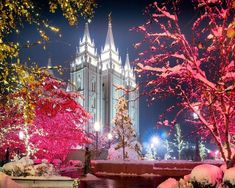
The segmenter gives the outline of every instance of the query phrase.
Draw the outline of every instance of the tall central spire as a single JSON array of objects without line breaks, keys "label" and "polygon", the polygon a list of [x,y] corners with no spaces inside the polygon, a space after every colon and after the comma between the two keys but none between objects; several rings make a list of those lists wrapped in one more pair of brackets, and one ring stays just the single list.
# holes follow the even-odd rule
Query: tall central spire
[{"label": "tall central spire", "polygon": [[105,43],[104,50],[105,51],[109,50],[113,50],[115,53],[116,49],[115,47],[114,40],[112,31],[112,27],[111,12],[108,17],[109,18],[108,29],[108,30]]},{"label": "tall central spire", "polygon": [[82,43],[86,42],[91,43],[90,33],[89,32],[88,24],[86,21],[85,25],[84,34],[82,39]]}]

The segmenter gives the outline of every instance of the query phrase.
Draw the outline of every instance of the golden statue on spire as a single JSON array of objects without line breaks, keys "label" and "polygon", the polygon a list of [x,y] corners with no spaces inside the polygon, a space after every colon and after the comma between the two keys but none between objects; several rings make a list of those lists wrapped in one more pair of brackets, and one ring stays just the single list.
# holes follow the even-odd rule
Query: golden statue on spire
[{"label": "golden statue on spire", "polygon": [[112,13],[111,11],[108,15],[108,18],[110,25],[112,21],[111,15]]}]

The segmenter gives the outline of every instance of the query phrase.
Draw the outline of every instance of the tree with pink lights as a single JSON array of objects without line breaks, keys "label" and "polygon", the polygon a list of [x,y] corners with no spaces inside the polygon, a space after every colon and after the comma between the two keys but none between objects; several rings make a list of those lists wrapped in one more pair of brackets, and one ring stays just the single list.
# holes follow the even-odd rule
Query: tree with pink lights
[{"label": "tree with pink lights", "polygon": [[[30,95],[34,105],[34,119],[30,122],[25,122],[24,117],[21,112],[21,108],[18,108],[14,116],[11,110],[6,111],[6,108],[2,111],[8,114],[4,117],[4,113],[1,113],[1,118],[5,120],[1,122],[0,130],[1,128],[1,138],[2,147],[20,148],[21,152],[25,152],[29,156],[35,156],[39,158],[46,158],[50,160],[55,158],[64,160],[72,146],[75,147],[78,145],[82,145],[89,142],[89,140],[86,136],[85,131],[85,126],[88,121],[90,116],[88,112],[86,112],[82,106],[76,102],[76,98],[81,97],[78,93],[71,92],[67,92],[63,89],[64,83],[53,78],[46,77],[41,83],[38,88],[32,89]],[[22,93],[19,93],[17,97],[23,97]]]},{"label": "tree with pink lights", "polygon": [[[192,35],[191,39],[187,38],[182,31],[179,22],[180,15],[179,6],[180,1],[169,1],[173,4],[162,4],[155,2],[147,7],[146,11],[150,16],[149,20],[144,24],[135,29],[144,34],[144,40],[135,45],[136,48],[143,49],[137,61],[137,70],[141,76],[147,78],[147,86],[150,90],[152,100],[158,99],[162,99],[170,95],[176,96],[178,103],[177,107],[181,106],[174,120],[171,124],[174,125],[177,118],[183,113],[190,113],[190,124],[197,126],[199,132],[204,136],[212,136],[220,151],[223,159],[230,168],[235,162],[235,150],[234,146],[235,142],[234,138],[235,132],[235,47],[235,1],[231,0],[194,0],[195,10],[200,15],[195,20],[190,31]],[[169,111],[175,107],[170,107]],[[194,119],[191,115],[194,114]]]}]

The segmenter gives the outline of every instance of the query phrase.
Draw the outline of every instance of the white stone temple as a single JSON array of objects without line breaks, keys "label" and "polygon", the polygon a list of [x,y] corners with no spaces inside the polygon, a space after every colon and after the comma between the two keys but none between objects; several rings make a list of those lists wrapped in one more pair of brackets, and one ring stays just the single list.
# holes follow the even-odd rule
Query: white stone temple
[{"label": "white stone temple", "polygon": [[[89,31],[88,23],[86,23],[83,37],[80,40],[79,45],[76,49],[76,54],[75,59],[72,60],[70,64],[70,81],[73,85],[68,89],[73,90],[80,91],[84,98],[85,99],[79,99],[79,102],[93,117],[87,127],[87,132],[94,132],[94,123],[99,121],[101,134],[103,133],[111,131],[113,125],[112,121],[116,112],[116,104],[119,97],[124,95],[128,101],[129,114],[131,118],[137,134],[139,135],[139,91],[133,89],[136,88],[136,78],[133,69],[130,65],[129,56],[127,52],[125,63],[122,63],[118,50],[115,45],[112,29],[111,17],[109,17],[108,28],[105,44],[101,50],[100,55],[97,51],[94,41],[91,39]],[[126,93],[125,90],[133,90],[135,91]],[[117,87],[122,87],[124,90],[117,90]]]}]

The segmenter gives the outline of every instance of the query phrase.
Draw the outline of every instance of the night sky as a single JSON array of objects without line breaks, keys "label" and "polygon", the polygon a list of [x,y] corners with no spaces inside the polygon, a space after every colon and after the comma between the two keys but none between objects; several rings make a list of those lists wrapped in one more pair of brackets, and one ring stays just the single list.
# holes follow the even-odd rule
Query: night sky
[{"label": "night sky", "polygon": [[[95,10],[94,18],[92,20],[89,26],[91,38],[93,38],[99,53],[104,44],[106,36],[108,24],[108,14],[112,11],[112,22],[115,44],[118,49],[123,61],[125,60],[125,55],[128,49],[131,62],[138,57],[138,51],[133,48],[133,44],[141,40],[142,35],[134,31],[128,31],[133,27],[142,24],[147,20],[147,16],[143,15],[144,9],[146,5],[154,1],[146,0],[97,0],[98,7]],[[30,62],[35,61],[42,66],[46,66],[48,58],[51,57],[53,65],[63,65],[65,70],[64,75],[59,76],[65,80],[69,78],[69,63],[73,58],[75,54],[75,48],[79,45],[79,40],[83,35],[85,19],[80,18],[77,26],[73,27],[69,26],[67,21],[60,12],[53,14],[48,13],[46,1],[40,1],[41,12],[40,13],[44,18],[48,18],[50,24],[57,26],[61,29],[62,38],[57,35],[49,32],[50,40],[46,45],[46,50],[43,50],[42,46],[36,46],[26,49],[22,49],[21,56],[25,61],[30,57]],[[167,106],[174,102],[174,99],[158,102],[149,107],[145,101],[145,96],[140,99],[140,132],[142,141],[148,141],[146,140],[151,134],[155,134],[157,131],[155,127],[159,116]],[[190,1],[185,0],[182,6],[180,17],[183,30],[188,38],[190,35],[190,27],[194,19],[195,15]],[[23,45],[28,39],[31,43],[36,41],[41,38],[34,27],[26,24],[19,34],[11,36],[11,40],[15,40],[20,41]],[[159,135],[165,134],[161,132]]]}]

